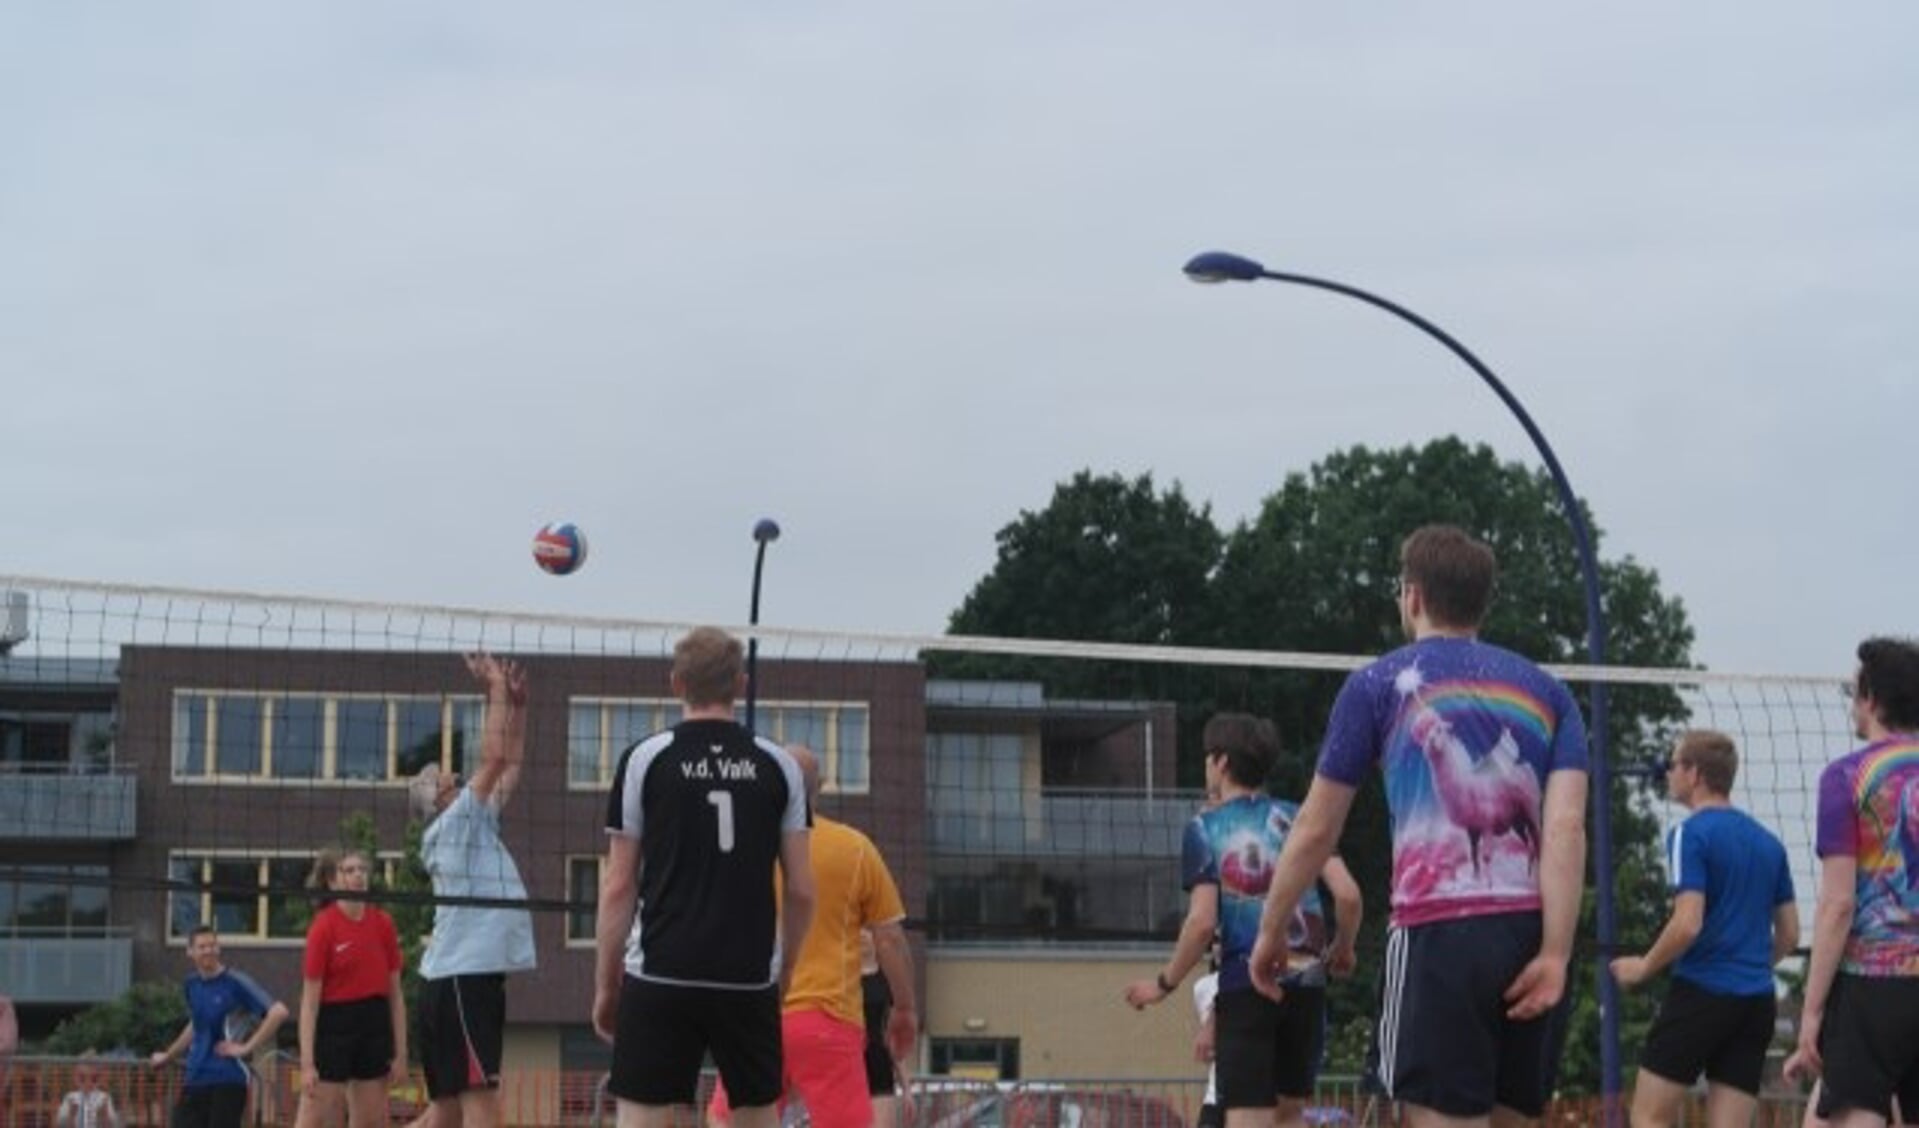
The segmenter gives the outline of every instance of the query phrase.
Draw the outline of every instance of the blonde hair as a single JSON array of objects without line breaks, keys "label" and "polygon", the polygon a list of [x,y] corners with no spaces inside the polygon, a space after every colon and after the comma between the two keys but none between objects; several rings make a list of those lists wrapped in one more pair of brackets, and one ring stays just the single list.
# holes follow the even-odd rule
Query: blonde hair
[{"label": "blonde hair", "polygon": [[672,674],[687,705],[696,707],[732,704],[744,673],[744,649],[739,640],[716,627],[702,626],[691,631],[675,645]]},{"label": "blonde hair", "polygon": [[1675,749],[1675,756],[1678,760],[1695,768],[1702,783],[1715,794],[1729,796],[1737,773],[1738,757],[1735,744],[1729,735],[1715,730],[1695,729],[1682,732]]}]

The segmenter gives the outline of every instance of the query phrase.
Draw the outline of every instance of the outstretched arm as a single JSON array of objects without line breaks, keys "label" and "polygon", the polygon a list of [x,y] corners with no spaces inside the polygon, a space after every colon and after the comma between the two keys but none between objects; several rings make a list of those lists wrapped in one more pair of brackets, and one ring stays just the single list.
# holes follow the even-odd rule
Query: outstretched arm
[{"label": "outstretched arm", "polygon": [[604,1041],[611,1043],[614,1037],[623,972],[623,956],[637,906],[637,877],[641,854],[639,839],[611,834],[601,877],[596,922],[595,998],[593,1016],[594,1029]]},{"label": "outstretched arm", "polygon": [[1643,956],[1616,958],[1610,965],[1611,972],[1620,985],[1629,989],[1637,987],[1676,961],[1696,940],[1703,927],[1705,898],[1703,892],[1687,890],[1677,894],[1668,921],[1653,944]]},{"label": "outstretched arm", "polygon": [[1210,881],[1194,885],[1189,895],[1189,907],[1170,961],[1151,980],[1143,979],[1128,985],[1123,994],[1127,1003],[1137,1009],[1160,1002],[1181,983],[1204,955],[1213,940],[1218,920],[1219,886]]},{"label": "outstretched arm", "polygon": [[499,658],[484,652],[476,652],[466,657],[469,670],[487,689],[487,704],[480,765],[470,778],[470,785],[479,799],[504,807],[516,787],[524,757],[526,730],[526,678],[524,668],[512,660]]},{"label": "outstretched arm", "polygon": [[892,998],[891,1011],[885,1033],[888,1048],[896,1063],[910,1059],[918,1034],[915,986],[911,952],[900,921],[872,925],[875,957],[884,976]]},{"label": "outstretched arm", "polygon": [[1807,966],[1797,1047],[1784,1066],[1786,1077],[1795,1080],[1819,1075],[1824,1068],[1818,1040],[1828,1000],[1851,929],[1856,907],[1857,857],[1842,854],[1823,857],[1810,954]]},{"label": "outstretched arm", "polygon": [[1773,916],[1773,933],[1772,962],[1775,966],[1788,955],[1797,950],[1800,937],[1800,923],[1796,902],[1787,901],[1776,906]]},{"label": "outstretched arm", "polygon": [[1330,890],[1334,901],[1336,931],[1327,956],[1327,968],[1333,974],[1343,976],[1351,974],[1356,965],[1356,942],[1363,916],[1363,899],[1359,885],[1342,859],[1336,856],[1328,860],[1320,875]]},{"label": "outstretched arm", "polygon": [[149,1059],[150,1066],[157,1068],[165,1064],[185,1051],[191,1045],[193,1034],[193,1023],[189,1020],[182,1028],[180,1032],[168,1046],[152,1054]]},{"label": "outstretched arm", "polygon": [[816,889],[811,865],[810,832],[805,829],[783,833],[780,850],[780,870],[783,886],[780,915],[782,961],[779,980],[780,994],[784,997],[812,921],[816,900]]}]

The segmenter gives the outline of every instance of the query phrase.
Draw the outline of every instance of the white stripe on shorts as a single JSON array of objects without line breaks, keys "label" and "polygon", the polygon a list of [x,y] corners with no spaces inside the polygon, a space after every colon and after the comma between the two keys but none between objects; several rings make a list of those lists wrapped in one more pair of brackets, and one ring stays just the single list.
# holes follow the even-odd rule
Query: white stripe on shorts
[{"label": "white stripe on shorts", "polygon": [[1379,1048],[1378,1079],[1388,1099],[1394,1098],[1397,1049],[1405,984],[1408,940],[1405,928],[1389,928],[1385,953],[1385,977],[1381,1011],[1377,1032]]}]

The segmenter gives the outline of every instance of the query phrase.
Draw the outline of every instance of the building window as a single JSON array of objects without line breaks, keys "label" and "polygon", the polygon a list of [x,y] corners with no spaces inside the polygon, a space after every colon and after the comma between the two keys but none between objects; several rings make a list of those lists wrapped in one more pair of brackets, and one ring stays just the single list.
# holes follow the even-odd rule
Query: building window
[{"label": "building window", "polygon": [[992,1081],[1020,1079],[1019,1040],[1015,1038],[947,1038],[935,1037],[930,1039],[930,1066],[933,1074]]},{"label": "building window", "polygon": [[484,701],[473,696],[348,696],[185,690],[175,692],[173,714],[173,778],[177,781],[387,781],[407,778],[430,762],[448,771],[462,771],[467,748],[477,749],[484,723]]},{"label": "building window", "polygon": [[[756,701],[755,723],[758,734],[783,744],[802,743],[812,748],[819,758],[824,793],[865,794],[871,787],[870,710],[863,702]],[[569,702],[568,783],[574,789],[606,788],[623,753],[639,740],[677,724],[682,717],[679,702],[663,699],[574,698]],[[742,705],[735,710],[735,720],[745,719]]]},{"label": "building window", "polygon": [[570,944],[593,944],[596,938],[597,897],[604,859],[600,856],[571,856],[566,859],[566,898],[568,903],[566,940]]},{"label": "building window", "polygon": [[[0,876],[0,935],[23,935],[39,937],[100,934],[109,925],[109,892],[105,884],[108,868],[97,866],[28,866],[11,875]],[[76,885],[75,879],[93,879]]]},{"label": "building window", "polygon": [[0,772],[51,773],[81,773],[106,771],[113,759],[114,725],[111,713],[0,713]]},{"label": "building window", "polygon": [[[304,887],[315,860],[312,853],[176,852],[169,857],[169,879],[179,888],[168,894],[168,942],[185,943],[194,929],[205,922],[217,929],[223,942],[298,942],[304,938],[315,909],[312,893]],[[375,861],[374,887],[393,885],[402,861],[401,855],[383,853]]]}]

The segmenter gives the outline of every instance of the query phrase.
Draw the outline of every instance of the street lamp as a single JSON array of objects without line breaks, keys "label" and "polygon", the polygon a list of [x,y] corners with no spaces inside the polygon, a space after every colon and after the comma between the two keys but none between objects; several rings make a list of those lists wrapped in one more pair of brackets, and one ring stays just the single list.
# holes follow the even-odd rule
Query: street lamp
[{"label": "street lamp", "polygon": [[[1514,415],[1532,441],[1550,472],[1575,540],[1585,588],[1588,657],[1592,666],[1604,665],[1606,626],[1601,602],[1598,569],[1585,516],[1554,451],[1525,408],[1498,377],[1466,347],[1432,322],[1389,300],[1356,287],[1316,277],[1266,270],[1259,262],[1217,250],[1196,255],[1183,268],[1190,280],[1203,283],[1246,282],[1262,279],[1301,285],[1345,295],[1394,314],[1437,340],[1474,371]],[[1616,987],[1606,966],[1616,937],[1611,875],[1609,769],[1606,753],[1606,684],[1596,681],[1591,684],[1590,748],[1593,767],[1593,843],[1597,866],[1609,879],[1597,882],[1597,918],[1600,954],[1595,978],[1601,1006],[1601,1068],[1607,1123],[1616,1123],[1616,1097],[1620,1089]]]}]

